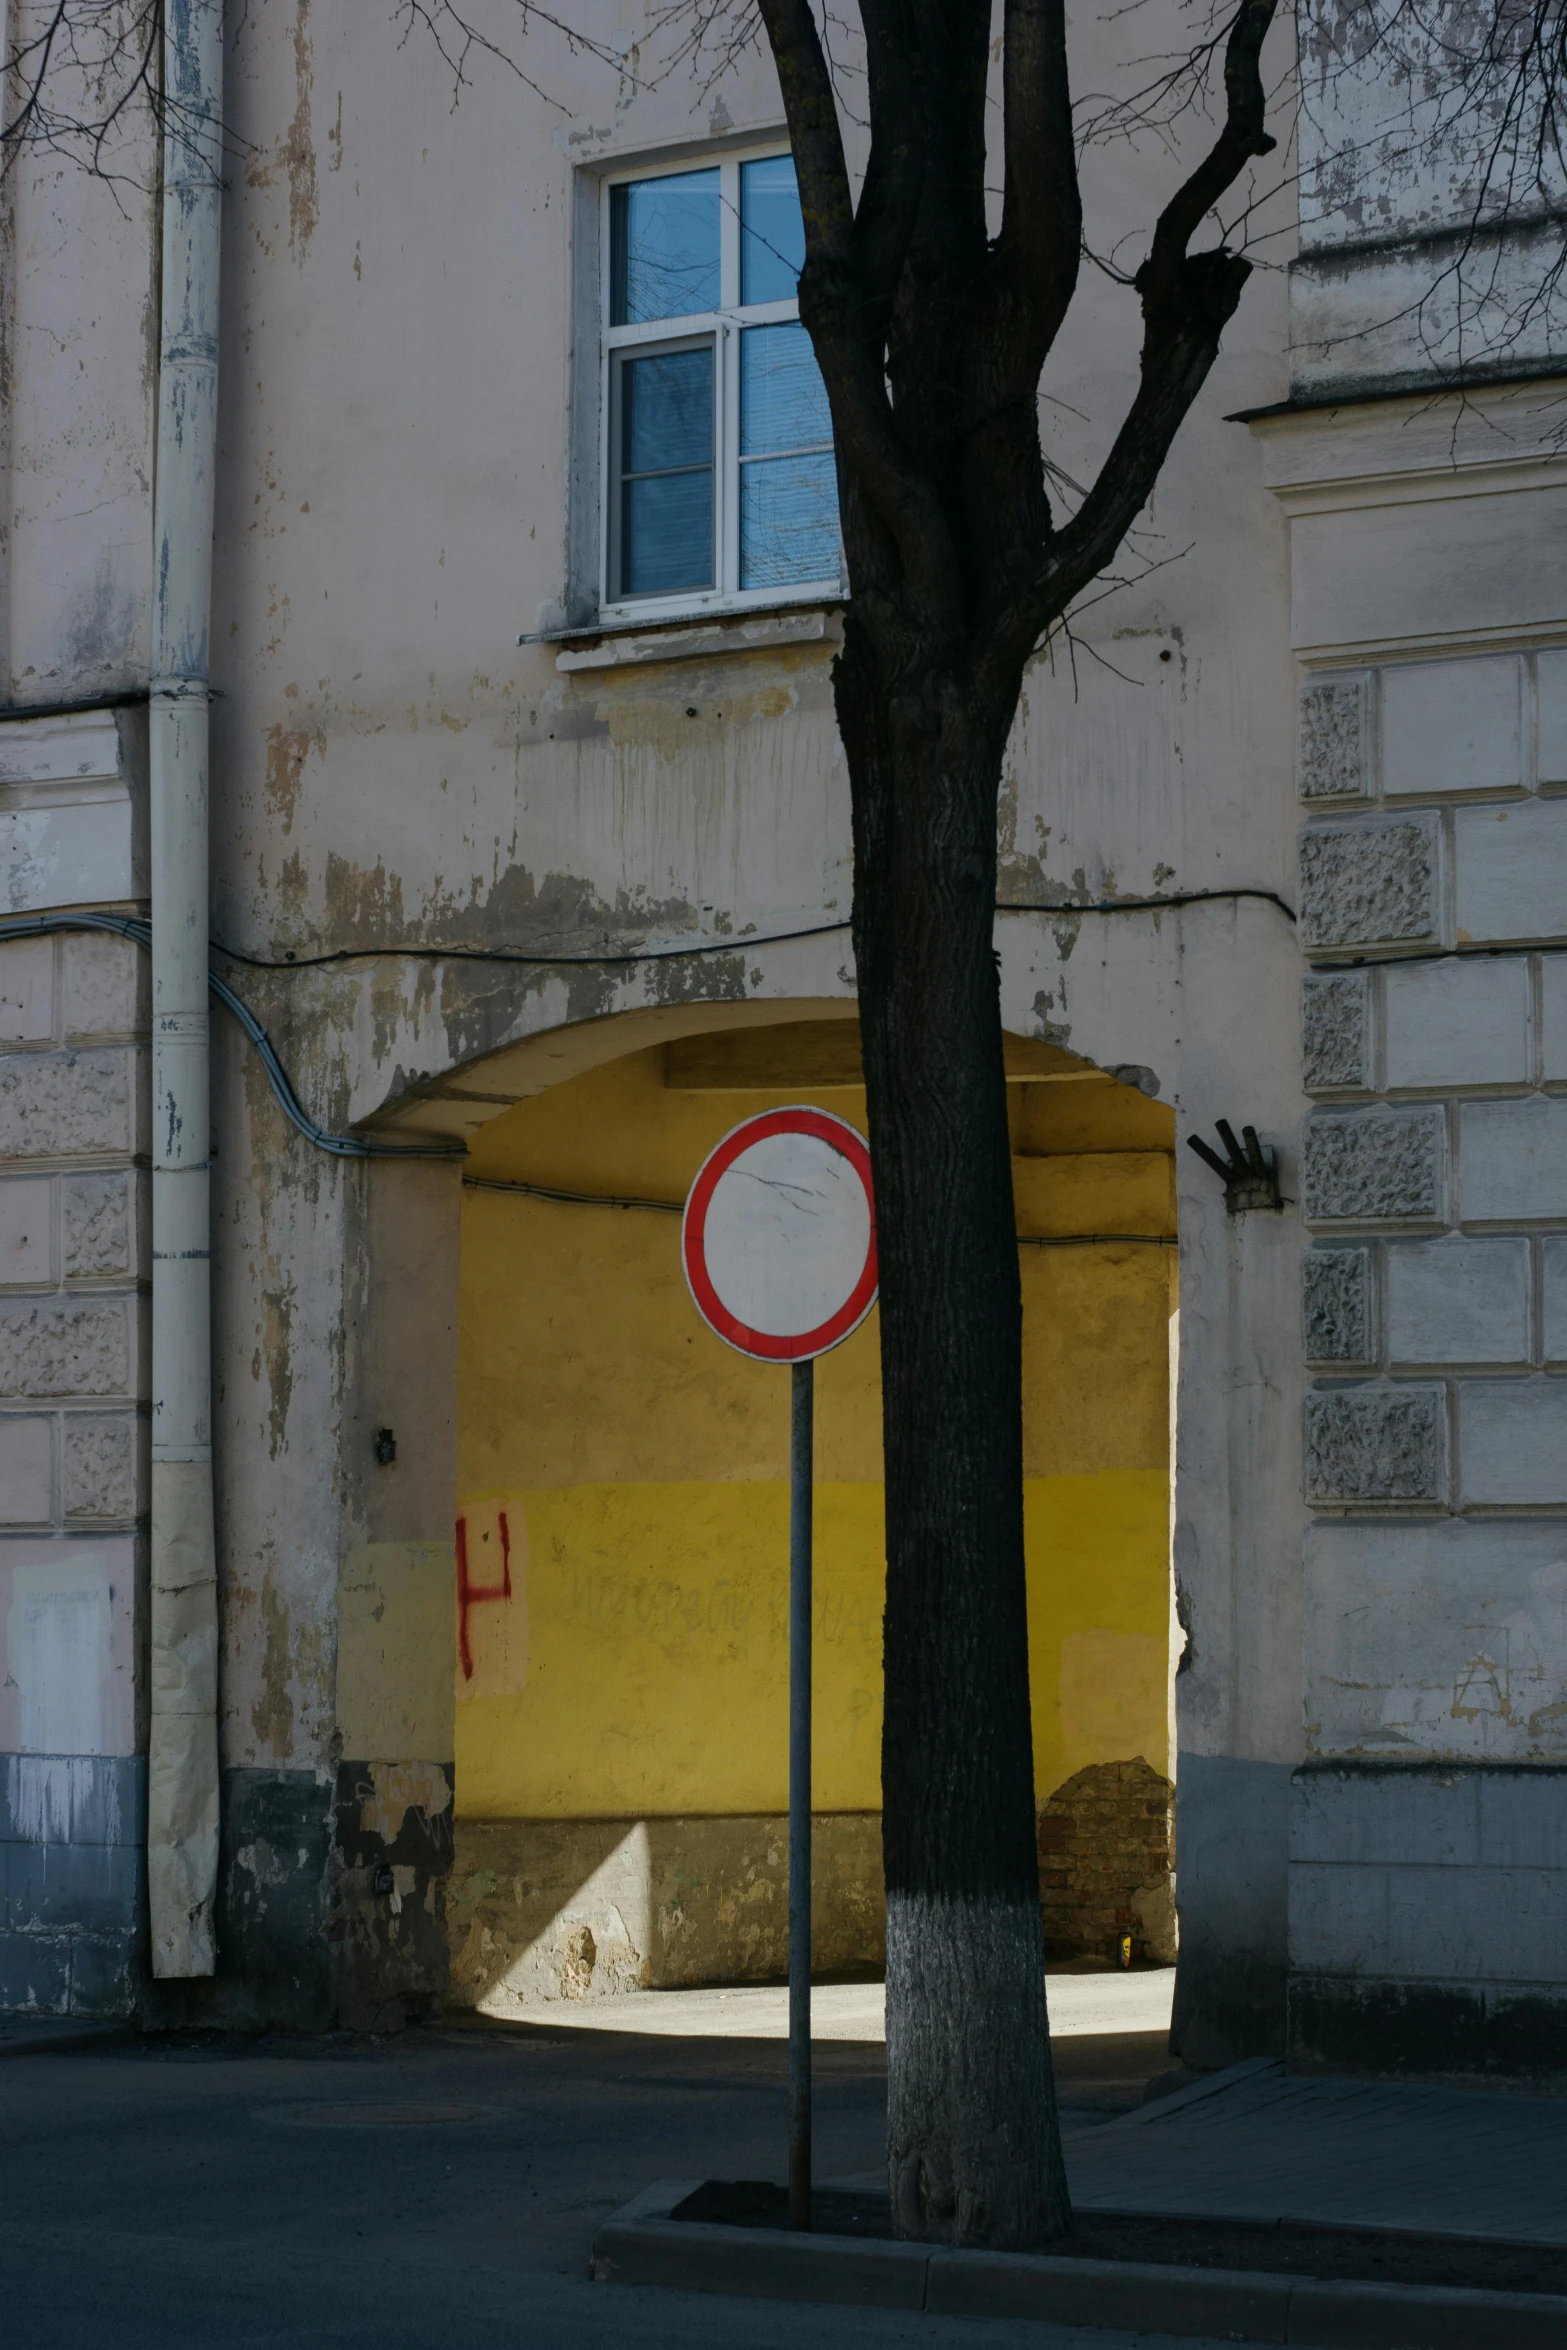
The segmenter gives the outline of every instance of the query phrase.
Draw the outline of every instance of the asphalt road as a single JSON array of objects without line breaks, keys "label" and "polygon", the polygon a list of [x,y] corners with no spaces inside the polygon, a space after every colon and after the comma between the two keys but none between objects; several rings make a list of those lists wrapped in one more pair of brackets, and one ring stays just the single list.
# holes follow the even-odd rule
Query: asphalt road
[{"label": "asphalt road", "polygon": [[[822,2344],[971,2346],[971,2350],[1106,2350],[1105,2333],[664,2294],[589,2283],[587,2257],[598,2221],[657,2177],[783,2176],[785,2048],[774,2040],[576,2032],[547,2028],[411,2033],[391,2042],[110,2043],[0,2062],[0,2340],[8,2350],[364,2350],[580,2350],[605,2343],[637,2350],[821,2350]],[[816,2049],[818,2176],[874,2170],[881,2160],[886,2060],[879,2044],[836,2041]],[[1162,2032],[1063,2039],[1057,2053],[1064,2108],[1079,2127],[1128,2109],[1167,2062]]]}]

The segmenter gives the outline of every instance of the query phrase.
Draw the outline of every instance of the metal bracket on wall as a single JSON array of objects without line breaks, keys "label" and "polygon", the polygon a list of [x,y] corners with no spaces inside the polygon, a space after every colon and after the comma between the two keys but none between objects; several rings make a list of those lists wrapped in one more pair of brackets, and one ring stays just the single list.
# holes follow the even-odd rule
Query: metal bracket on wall
[{"label": "metal bracket on wall", "polygon": [[1276,1149],[1260,1142],[1254,1126],[1244,1125],[1240,1142],[1226,1119],[1216,1120],[1216,1131],[1226,1154],[1224,1158],[1204,1140],[1196,1135],[1187,1137],[1190,1146],[1224,1183],[1227,1212],[1236,1214],[1251,1210],[1281,1210],[1285,1203],[1280,1190]]}]

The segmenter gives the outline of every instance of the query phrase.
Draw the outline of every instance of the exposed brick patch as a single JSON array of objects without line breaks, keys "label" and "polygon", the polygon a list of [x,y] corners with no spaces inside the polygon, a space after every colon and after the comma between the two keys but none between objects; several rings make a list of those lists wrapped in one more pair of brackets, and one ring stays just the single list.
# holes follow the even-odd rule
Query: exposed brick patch
[{"label": "exposed brick patch", "polygon": [[1173,1893],[1173,1786],[1141,1757],[1086,1767],[1056,1789],[1038,1812],[1036,1825],[1045,1945],[1049,1958],[1114,1957],[1122,1935],[1132,1935],[1134,1958],[1170,1963],[1175,1955]]}]

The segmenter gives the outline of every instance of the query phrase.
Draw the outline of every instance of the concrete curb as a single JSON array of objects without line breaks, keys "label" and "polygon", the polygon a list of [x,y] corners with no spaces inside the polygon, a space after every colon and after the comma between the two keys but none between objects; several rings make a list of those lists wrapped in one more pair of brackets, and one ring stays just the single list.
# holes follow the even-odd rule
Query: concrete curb
[{"label": "concrete curb", "polygon": [[926,2247],[904,2243],[674,2221],[668,2215],[700,2182],[663,2180],[604,2222],[595,2241],[590,2274],[598,2281],[687,2291],[961,2316],[1022,2318],[1110,2330],[1310,2346],[1315,2350],[1491,2350],[1561,2350],[1567,2339],[1567,2296],[1320,2280],[1288,2275]]}]

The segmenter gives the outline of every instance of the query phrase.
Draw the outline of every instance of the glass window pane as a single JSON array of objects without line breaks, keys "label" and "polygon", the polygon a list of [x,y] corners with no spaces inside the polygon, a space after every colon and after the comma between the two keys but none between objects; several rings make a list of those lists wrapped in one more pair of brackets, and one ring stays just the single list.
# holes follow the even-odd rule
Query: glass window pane
[{"label": "glass window pane", "polygon": [[720,301],[720,172],[715,168],[620,185],[611,190],[611,324],[634,324],[715,309]]},{"label": "glass window pane", "polygon": [[620,371],[622,414],[622,473],[635,474],[699,464],[711,465],[713,428],[712,347],[707,346],[622,360]]},{"label": "glass window pane", "polygon": [[747,463],[741,466],[740,524],[741,588],[753,588],[836,579],[839,571],[839,526],[835,464],[829,453]]},{"label": "glass window pane", "polygon": [[806,330],[798,324],[748,328],[741,335],[740,407],[740,448],[743,456],[830,444],[831,424],[825,389]]},{"label": "glass window pane", "polygon": [[793,157],[784,155],[741,165],[741,302],[746,304],[795,299],[804,254],[804,229]]},{"label": "glass window pane", "polygon": [[623,485],[620,594],[641,595],[712,586],[713,562],[712,472],[710,468],[629,479]]}]

